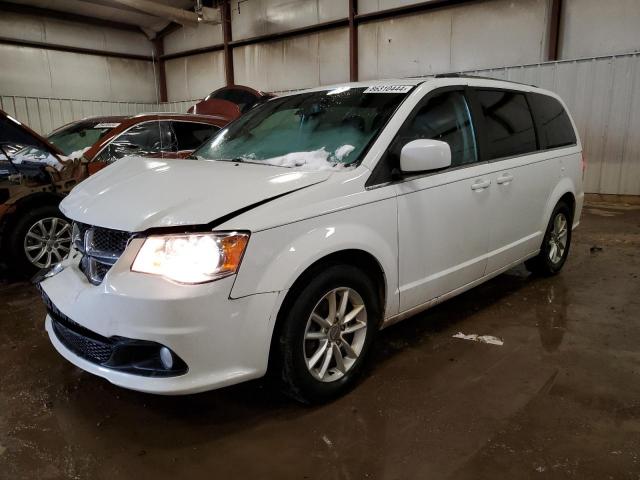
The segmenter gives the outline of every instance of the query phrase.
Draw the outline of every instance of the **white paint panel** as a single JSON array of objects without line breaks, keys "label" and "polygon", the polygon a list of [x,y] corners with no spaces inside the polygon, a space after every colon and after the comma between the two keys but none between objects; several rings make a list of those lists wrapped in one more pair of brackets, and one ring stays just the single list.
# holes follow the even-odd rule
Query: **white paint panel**
[{"label": "white paint panel", "polygon": [[[384,10],[412,5],[424,2],[419,2],[415,0],[358,0],[358,13],[362,14],[376,12],[382,10]],[[438,1],[436,0],[430,0],[433,1]]]},{"label": "white paint panel", "polygon": [[164,37],[164,54],[170,54],[220,44],[223,42],[222,25],[200,24],[195,27],[184,26],[171,33]]},{"label": "white paint panel", "polygon": [[234,40],[242,39],[304,27],[347,17],[348,13],[348,0],[253,0],[245,2],[241,2],[231,11],[232,29]]},{"label": "white paint panel", "polygon": [[214,90],[225,85],[224,54],[220,52],[212,52],[169,60],[165,62],[168,98],[171,102],[192,99],[203,98]]},{"label": "white paint panel", "polygon": [[16,95],[21,96],[34,95],[47,97],[58,95],[53,93],[51,77],[49,70],[49,60],[46,51],[38,49],[8,45],[0,45],[0,63],[3,67],[0,71],[0,95]]},{"label": "white paint panel", "polygon": [[157,102],[159,98],[156,86],[156,78],[153,66],[151,62],[110,57],[106,57],[105,60],[108,70],[109,86],[109,93],[105,100],[116,101],[128,101]]},{"label": "white paint panel", "polygon": [[143,55],[152,55],[152,45],[142,32],[129,31],[93,25],[86,25],[80,22],[68,21],[40,16],[3,12],[0,16],[0,31],[3,37],[61,45],[95,49],[113,52]]},{"label": "white paint panel", "polygon": [[147,102],[153,102],[157,100],[153,66],[151,62],[113,58],[9,45],[0,45],[0,65],[12,67],[0,69],[0,95],[66,98],[80,98],[117,101],[140,100]]},{"label": "white paint panel", "polygon": [[431,12],[426,15],[414,15],[377,22],[365,23],[358,28],[359,43],[359,75],[362,80],[397,77],[415,76],[438,72],[450,71],[451,10]]},{"label": "white paint panel", "polygon": [[630,52],[640,50],[640,2],[636,0],[565,0],[563,17],[561,54],[562,58],[579,58]]},{"label": "white paint panel", "polygon": [[546,19],[548,15],[547,0],[496,0],[430,11],[419,14],[403,16],[376,22],[365,23],[359,27],[359,78],[368,79],[424,75],[498,65],[537,62],[542,61],[545,48]]},{"label": "white paint panel", "polygon": [[278,91],[311,87],[325,84],[348,81],[349,75],[348,42],[348,30],[344,28],[319,33],[299,36],[284,40],[245,46],[234,49],[235,83],[247,85],[266,91]]},{"label": "white paint panel", "polygon": [[452,8],[451,70],[480,68],[492,65],[509,65],[544,61],[547,15],[547,0],[497,0],[488,2],[483,2]]}]

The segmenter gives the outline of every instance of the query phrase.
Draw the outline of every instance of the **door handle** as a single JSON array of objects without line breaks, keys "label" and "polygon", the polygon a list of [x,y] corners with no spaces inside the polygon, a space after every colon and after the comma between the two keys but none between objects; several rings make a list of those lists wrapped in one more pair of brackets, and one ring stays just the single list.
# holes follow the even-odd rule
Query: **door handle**
[{"label": "door handle", "polygon": [[513,175],[509,174],[504,174],[497,178],[497,183],[500,184],[506,184],[510,183],[513,179],[514,178]]},{"label": "door handle", "polygon": [[491,182],[490,180],[485,179],[481,179],[476,181],[471,185],[471,189],[475,191],[481,191],[490,186]]}]

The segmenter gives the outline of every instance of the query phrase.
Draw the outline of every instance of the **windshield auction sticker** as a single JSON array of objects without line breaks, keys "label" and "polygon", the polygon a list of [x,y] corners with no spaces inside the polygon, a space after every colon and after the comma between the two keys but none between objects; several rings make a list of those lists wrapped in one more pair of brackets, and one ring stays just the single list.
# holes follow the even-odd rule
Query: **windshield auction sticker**
[{"label": "windshield auction sticker", "polygon": [[406,93],[410,91],[413,86],[401,85],[378,85],[374,86],[370,86],[362,93]]},{"label": "windshield auction sticker", "polygon": [[121,124],[117,123],[98,123],[93,127],[94,129],[111,128],[115,128],[119,126]]}]

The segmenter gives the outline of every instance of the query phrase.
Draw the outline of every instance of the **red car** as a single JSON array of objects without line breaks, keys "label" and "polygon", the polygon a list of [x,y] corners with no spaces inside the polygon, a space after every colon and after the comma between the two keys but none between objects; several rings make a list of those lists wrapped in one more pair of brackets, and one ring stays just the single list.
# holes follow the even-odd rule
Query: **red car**
[{"label": "red car", "polygon": [[188,110],[189,113],[206,115],[221,114],[236,119],[253,107],[266,101],[275,95],[263,92],[245,86],[237,85],[229,87],[224,87],[216,90]]},{"label": "red car", "polygon": [[4,258],[14,271],[27,275],[60,261],[68,254],[71,238],[71,227],[58,208],[59,202],[75,185],[102,168],[125,156],[155,156],[165,158],[184,158],[232,119],[222,114],[212,116],[183,114],[144,114],[131,117],[116,116],[91,118],[73,122],[54,131],[45,139],[0,110],[0,245]]}]

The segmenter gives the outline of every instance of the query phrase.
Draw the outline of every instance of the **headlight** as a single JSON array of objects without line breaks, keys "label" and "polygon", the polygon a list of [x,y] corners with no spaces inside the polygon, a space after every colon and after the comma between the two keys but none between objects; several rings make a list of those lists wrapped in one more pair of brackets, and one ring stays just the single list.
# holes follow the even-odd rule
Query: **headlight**
[{"label": "headlight", "polygon": [[197,284],[216,280],[235,273],[239,266],[249,238],[249,233],[229,232],[215,232],[211,233],[185,234],[150,236],[146,238],[131,267],[131,271],[158,275],[180,283]]}]

